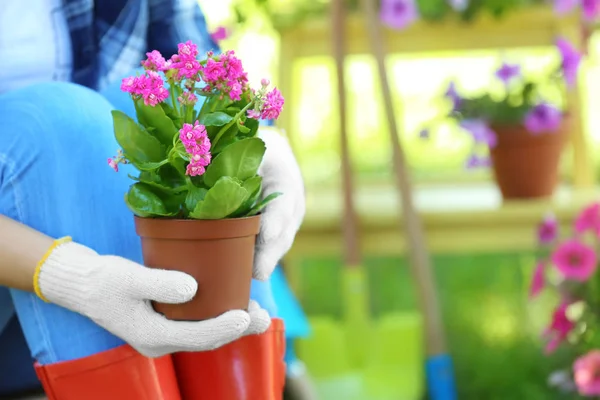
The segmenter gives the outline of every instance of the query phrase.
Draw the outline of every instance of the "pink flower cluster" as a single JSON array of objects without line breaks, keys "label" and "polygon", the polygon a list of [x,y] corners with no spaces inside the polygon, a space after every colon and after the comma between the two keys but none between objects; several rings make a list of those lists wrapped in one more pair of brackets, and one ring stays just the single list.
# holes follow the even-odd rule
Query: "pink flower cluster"
[{"label": "pink flower cluster", "polygon": [[119,164],[127,164],[128,162],[124,155],[123,151],[120,148],[117,152],[117,156],[109,158],[108,159],[107,161],[109,166],[116,172],[120,171],[119,170]]},{"label": "pink flower cluster", "polygon": [[236,57],[234,51],[228,51],[219,55],[215,56],[209,53],[209,57],[205,65],[201,67],[200,72],[201,76],[206,85],[203,91],[210,92],[216,89],[222,93],[228,95],[232,100],[237,101],[241,100],[241,96],[248,88],[248,82],[247,73],[244,71],[241,60]]},{"label": "pink flower cluster", "polygon": [[186,170],[186,174],[192,176],[198,176],[205,173],[205,168],[211,163],[211,156],[210,149],[211,145],[205,126],[196,121],[194,125],[185,123],[180,131],[180,139],[191,158]]},{"label": "pink flower cluster", "polygon": [[[530,289],[530,297],[535,297],[546,287],[546,269],[552,266],[558,271],[563,280],[558,289],[562,301],[554,313],[550,325],[543,334],[550,340],[545,351],[550,354],[564,341],[575,325],[567,316],[566,311],[569,305],[577,301],[586,300],[572,293],[571,286],[585,284],[596,274],[598,267],[598,257],[594,248],[582,239],[583,235],[590,233],[596,240],[600,238],[600,203],[593,203],[584,209],[577,217],[574,224],[575,236],[557,244],[548,257],[539,261],[534,272]],[[558,223],[554,215],[547,215],[538,227],[538,242],[547,249],[558,241]]]},{"label": "pink flower cluster", "polygon": [[276,88],[269,92],[265,92],[270,83],[267,79],[261,80],[262,88],[259,92],[255,108],[251,110],[249,110],[247,114],[249,118],[268,120],[274,120],[278,118],[284,106],[284,99],[280,91]]},{"label": "pink flower cluster", "polygon": [[196,58],[198,54],[197,45],[188,40],[186,43],[180,43],[178,46],[178,53],[172,56],[171,60],[171,68],[177,70],[177,77],[180,79],[184,78],[193,80],[197,80],[201,65]]},{"label": "pink flower cluster", "polygon": [[131,94],[135,97],[142,97],[146,105],[154,106],[159,103],[165,101],[169,96],[169,91],[165,88],[163,79],[156,71],[148,70],[145,75],[130,77],[123,79],[121,86],[121,90]]},{"label": "pink flower cluster", "polygon": [[577,359],[573,365],[573,372],[574,380],[580,395],[587,397],[593,397],[600,396],[600,350],[594,349],[589,352],[585,355]]}]

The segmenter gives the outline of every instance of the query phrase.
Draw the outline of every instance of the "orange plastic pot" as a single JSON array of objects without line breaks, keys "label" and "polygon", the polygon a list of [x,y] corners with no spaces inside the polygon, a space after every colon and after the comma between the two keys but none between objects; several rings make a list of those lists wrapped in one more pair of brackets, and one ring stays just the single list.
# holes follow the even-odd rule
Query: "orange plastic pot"
[{"label": "orange plastic pot", "polygon": [[171,356],[166,356],[154,359],[149,358],[142,355],[128,345],[120,347],[85,358],[42,366],[36,363],[35,369],[49,400],[181,400]]},{"label": "orange plastic pot", "polygon": [[135,217],[136,230],[141,239],[144,262],[147,267],[182,271],[194,277],[198,284],[197,294],[191,301],[183,304],[166,304],[154,303],[155,310],[172,320],[203,320],[213,318],[233,309],[247,309],[249,303],[256,237],[260,227],[260,216],[244,218],[217,220],[190,220],[147,218]]},{"label": "orange plastic pot", "polygon": [[558,131],[536,134],[531,133],[522,125],[496,125],[491,128],[497,133],[498,141],[497,145],[490,150],[495,178],[504,199],[520,199],[549,197],[553,194],[558,182],[558,170],[561,157],[569,132],[569,120],[565,119]]},{"label": "orange plastic pot", "polygon": [[285,345],[285,337],[283,320],[273,319],[271,326],[264,334],[247,336],[213,351],[190,353],[175,353],[173,358],[179,386],[183,399],[188,400],[282,400],[285,379],[285,365],[284,361]]}]

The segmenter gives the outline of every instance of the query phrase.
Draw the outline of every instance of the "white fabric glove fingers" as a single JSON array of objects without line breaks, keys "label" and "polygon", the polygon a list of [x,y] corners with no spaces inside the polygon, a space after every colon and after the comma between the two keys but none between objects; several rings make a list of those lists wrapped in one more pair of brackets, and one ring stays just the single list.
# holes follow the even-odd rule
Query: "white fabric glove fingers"
[{"label": "white fabric glove fingers", "polygon": [[251,321],[249,326],[243,335],[248,335],[259,334],[264,333],[269,327],[271,323],[271,319],[267,311],[261,308],[259,304],[255,300],[250,300],[248,311]]},{"label": "white fabric glove fingers", "polygon": [[240,338],[247,331],[251,321],[250,316],[247,312],[240,310],[231,310],[215,318],[208,320],[195,322],[183,321],[174,321],[168,320],[163,317],[160,326],[160,331],[163,336],[159,339],[176,351],[206,351],[215,349]]},{"label": "white fabric glove fingers", "polygon": [[132,280],[129,284],[132,296],[141,300],[152,300],[161,303],[172,304],[176,304],[188,302],[195,296],[198,286],[196,280],[188,274],[178,271],[155,269],[143,267],[136,264],[131,270],[132,272],[131,276]]},{"label": "white fabric glove fingers", "polygon": [[270,276],[277,264],[289,250],[292,247],[295,235],[295,232],[288,231],[282,233],[277,239],[265,244],[258,244],[256,247],[253,274],[254,279],[262,281],[266,281]]}]

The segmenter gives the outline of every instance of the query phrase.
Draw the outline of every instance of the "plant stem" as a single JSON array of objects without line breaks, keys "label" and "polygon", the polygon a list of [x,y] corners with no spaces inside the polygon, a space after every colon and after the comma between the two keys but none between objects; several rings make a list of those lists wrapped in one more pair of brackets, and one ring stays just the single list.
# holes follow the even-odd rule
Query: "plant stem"
[{"label": "plant stem", "polygon": [[174,87],[175,83],[174,80],[170,80],[169,83],[169,87],[170,95],[172,103],[173,108],[177,114],[179,114],[179,110],[178,110],[176,102],[175,91]]},{"label": "plant stem", "polygon": [[255,100],[252,100],[239,112],[235,115],[233,119],[220,130],[215,137],[212,142],[211,149],[214,149],[216,145],[227,130],[243,116],[250,107],[254,105]]}]

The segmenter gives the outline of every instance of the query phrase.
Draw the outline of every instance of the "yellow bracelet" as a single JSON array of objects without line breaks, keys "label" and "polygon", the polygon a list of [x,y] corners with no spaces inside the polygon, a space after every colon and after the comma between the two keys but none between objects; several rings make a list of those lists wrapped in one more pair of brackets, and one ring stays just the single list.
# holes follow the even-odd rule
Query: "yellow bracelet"
[{"label": "yellow bracelet", "polygon": [[52,244],[41,259],[36,266],[33,277],[33,285],[35,294],[41,299],[46,302],[50,301],[42,294],[39,283],[39,277],[43,266],[49,257],[56,248],[61,245],[68,242],[72,241],[72,238],[67,236],[56,240]]}]

